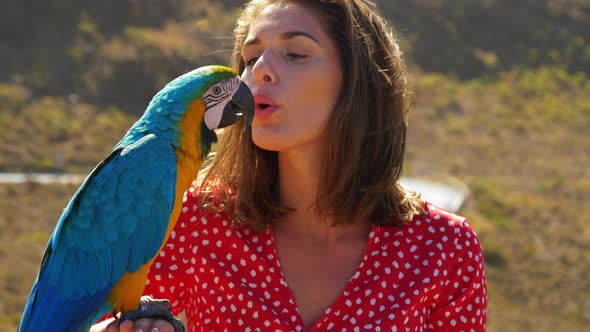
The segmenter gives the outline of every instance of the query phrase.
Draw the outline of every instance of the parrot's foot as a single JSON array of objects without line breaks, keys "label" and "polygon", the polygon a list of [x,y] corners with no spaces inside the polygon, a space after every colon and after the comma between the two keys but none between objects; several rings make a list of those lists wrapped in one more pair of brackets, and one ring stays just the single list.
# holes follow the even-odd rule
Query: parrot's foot
[{"label": "parrot's foot", "polygon": [[121,317],[120,316],[121,321],[127,320],[136,321],[143,318],[158,319],[167,321],[173,325],[175,329],[175,332],[185,332],[185,328],[181,321],[174,316],[171,311],[171,305],[169,301],[165,299],[154,299],[149,296],[143,296],[140,301],[140,304],[138,310],[132,311],[127,313]]}]

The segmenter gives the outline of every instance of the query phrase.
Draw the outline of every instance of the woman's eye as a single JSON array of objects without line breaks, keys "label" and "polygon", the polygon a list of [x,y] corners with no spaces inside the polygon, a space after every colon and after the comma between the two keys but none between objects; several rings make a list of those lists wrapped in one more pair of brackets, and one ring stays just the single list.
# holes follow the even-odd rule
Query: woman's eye
[{"label": "woman's eye", "polygon": [[253,66],[258,58],[259,57],[254,57],[250,58],[246,58],[245,61],[244,59],[246,67]]},{"label": "woman's eye", "polygon": [[302,60],[307,58],[308,56],[304,54],[292,53],[288,53],[285,55],[291,59],[296,61],[298,60]]}]

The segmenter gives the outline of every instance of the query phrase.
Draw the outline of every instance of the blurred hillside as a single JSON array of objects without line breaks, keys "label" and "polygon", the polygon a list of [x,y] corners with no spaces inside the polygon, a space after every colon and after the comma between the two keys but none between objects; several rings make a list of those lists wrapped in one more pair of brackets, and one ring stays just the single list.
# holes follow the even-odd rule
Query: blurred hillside
[{"label": "blurred hillside", "polygon": [[[400,34],[410,69],[415,102],[410,118],[406,175],[434,177],[444,173],[459,178],[469,186],[472,197],[461,213],[470,219],[484,245],[490,295],[489,331],[581,331],[590,323],[590,280],[590,207],[590,142],[588,136],[590,121],[590,0],[384,0],[376,2]],[[88,172],[101,160],[144,109],[153,94],[172,78],[204,64],[228,63],[232,45],[231,32],[242,1],[161,0],[43,0],[3,1],[0,14],[0,171],[47,171]],[[61,211],[76,188],[71,186],[29,184],[0,186],[0,331],[14,331],[49,235]]]},{"label": "blurred hillside", "polygon": [[[0,14],[0,80],[25,86],[34,96],[53,95],[65,96],[74,94],[85,102],[102,106],[115,106],[131,114],[139,114],[150,97],[169,79],[196,66],[208,63],[227,63],[232,43],[231,32],[237,10],[243,1],[231,0],[218,1],[194,0],[106,0],[98,2],[89,0],[6,1]],[[390,18],[403,38],[409,61],[426,71],[443,73],[462,79],[478,78],[485,74],[494,77],[499,72],[518,67],[536,68],[549,64],[558,64],[569,72],[588,72],[590,68],[590,30],[587,25],[590,14],[590,0],[405,0],[385,1],[377,1],[385,15]]]},{"label": "blurred hillside", "polygon": [[442,73],[463,79],[476,78],[486,74],[495,77],[498,72],[518,67],[536,68],[549,64],[558,64],[571,72],[583,71],[587,73],[590,69],[590,30],[588,26],[590,15],[590,0],[399,0],[389,1],[376,1],[407,41],[410,59],[425,71]]}]

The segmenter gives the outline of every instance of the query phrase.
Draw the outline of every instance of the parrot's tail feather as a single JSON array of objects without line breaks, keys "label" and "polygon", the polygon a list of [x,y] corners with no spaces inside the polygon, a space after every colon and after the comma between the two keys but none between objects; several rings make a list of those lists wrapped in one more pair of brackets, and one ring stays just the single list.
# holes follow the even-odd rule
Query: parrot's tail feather
[{"label": "parrot's tail feather", "polygon": [[39,288],[37,283],[35,283],[23,314],[18,331],[19,332],[56,331],[71,332],[88,331],[89,327],[105,313],[113,310],[103,304],[109,292],[107,291],[87,296],[80,299],[64,299],[58,294],[54,288],[49,288],[42,291]]},{"label": "parrot's tail feather", "polygon": [[31,313],[32,309],[35,305],[37,292],[38,284],[36,281],[33,286],[30,294],[19,326],[17,332],[27,332],[25,331],[31,330],[28,326],[30,325],[29,322],[31,319],[31,317],[35,317],[35,315]]}]

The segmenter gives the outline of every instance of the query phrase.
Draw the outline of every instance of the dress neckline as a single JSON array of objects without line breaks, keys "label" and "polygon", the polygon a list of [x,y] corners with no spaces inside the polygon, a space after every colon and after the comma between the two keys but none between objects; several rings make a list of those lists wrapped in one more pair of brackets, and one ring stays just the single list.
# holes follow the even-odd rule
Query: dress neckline
[{"label": "dress neckline", "polygon": [[328,317],[334,308],[338,308],[345,302],[348,295],[351,294],[361,279],[358,278],[365,268],[365,263],[368,259],[368,257],[374,250],[375,239],[380,227],[375,225],[371,225],[371,229],[369,233],[369,237],[362,254],[360,261],[356,267],[354,272],[349,278],[345,286],[334,301],[326,308],[318,319],[314,321],[309,329],[306,329],[298,306],[293,292],[287,282],[280,263],[280,259],[278,253],[278,249],[272,224],[268,224],[267,232],[270,239],[270,243],[271,251],[274,257],[275,274],[280,278],[280,283],[285,289],[289,297],[289,303],[294,306],[294,311],[296,314],[297,319],[294,323],[303,327],[303,331],[314,331],[320,328],[322,324]]}]

